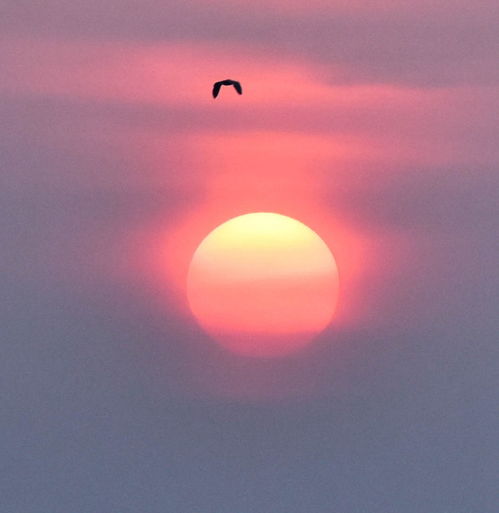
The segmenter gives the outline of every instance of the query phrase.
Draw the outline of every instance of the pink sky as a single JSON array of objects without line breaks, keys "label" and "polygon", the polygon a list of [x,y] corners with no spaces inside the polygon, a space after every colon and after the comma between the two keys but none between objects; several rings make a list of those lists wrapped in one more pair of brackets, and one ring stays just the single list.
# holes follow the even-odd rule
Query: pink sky
[{"label": "pink sky", "polygon": [[[61,1],[47,1],[41,8],[25,2],[7,2],[0,55],[5,71],[0,79],[5,137],[27,158],[42,154],[42,168],[22,166],[9,175],[6,188],[19,194],[107,195],[122,204],[121,216],[110,211],[106,221],[94,225],[84,220],[73,241],[62,245],[68,256],[54,259],[57,250],[49,248],[43,265],[66,268],[69,282],[80,275],[82,265],[90,277],[99,281],[102,272],[121,281],[137,280],[141,287],[160,286],[160,308],[172,309],[182,322],[192,322],[185,300],[185,277],[192,252],[206,233],[228,218],[250,211],[275,211],[295,217],[316,229],[338,258],[342,287],[336,321],[338,330],[397,324],[401,305],[417,305],[418,315],[431,319],[435,312],[424,308],[425,285],[436,273],[448,271],[447,250],[458,254],[475,236],[476,219],[488,208],[499,152],[495,137],[499,108],[496,60],[498,39],[491,20],[498,8],[491,0],[469,10],[465,2],[245,2],[187,2],[169,5],[157,1],[76,4]],[[245,90],[241,98],[225,89],[215,102],[211,97],[211,83],[228,75],[241,81]],[[102,254],[102,238],[110,244]],[[431,252],[443,244],[442,252]]]},{"label": "pink sky", "polygon": [[[495,0],[184,0],[0,0],[0,440],[2,471],[1,513],[173,512],[260,513],[495,513],[497,509],[497,382],[499,183],[499,2]],[[245,358],[222,348],[196,324],[186,302],[186,275],[193,252],[209,231],[230,218],[253,211],[272,211],[293,217],[315,230],[334,253],[339,271],[338,305],[332,324],[300,353],[272,360]],[[244,95],[225,88],[215,101],[210,95],[213,81],[230,77],[242,81]]]}]

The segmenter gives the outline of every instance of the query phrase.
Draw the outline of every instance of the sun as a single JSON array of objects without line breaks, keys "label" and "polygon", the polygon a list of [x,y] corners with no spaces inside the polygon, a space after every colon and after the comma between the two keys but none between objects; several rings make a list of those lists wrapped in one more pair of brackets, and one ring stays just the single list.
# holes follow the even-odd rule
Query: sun
[{"label": "sun", "polygon": [[187,281],[187,293],[189,305],[194,316],[206,332],[224,347],[239,354],[255,357],[276,357],[288,355],[304,347],[330,323],[336,305],[338,293],[338,271],[334,257],[324,241],[311,229],[297,220],[275,213],[252,213],[233,218],[222,224],[209,233],[196,249],[191,261]]}]

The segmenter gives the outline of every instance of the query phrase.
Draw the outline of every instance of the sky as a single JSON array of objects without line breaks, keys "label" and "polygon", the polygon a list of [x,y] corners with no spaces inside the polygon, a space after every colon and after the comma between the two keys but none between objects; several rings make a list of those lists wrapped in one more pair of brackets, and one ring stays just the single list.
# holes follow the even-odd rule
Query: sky
[{"label": "sky", "polygon": [[[0,349],[0,510],[5,513],[173,512],[178,513],[496,513],[498,505],[499,441],[498,389],[499,275],[497,268],[499,213],[499,67],[499,6],[496,1],[232,0],[140,1],[4,0],[0,9]],[[288,215],[310,226],[330,246],[338,264],[340,287],[337,311],[330,326],[306,349],[282,359],[254,359],[228,352],[207,336],[192,318],[185,296],[185,277],[196,246],[213,228],[235,216],[260,210]],[[213,101],[211,83],[224,78],[240,79],[245,92],[241,97],[226,89]]]}]

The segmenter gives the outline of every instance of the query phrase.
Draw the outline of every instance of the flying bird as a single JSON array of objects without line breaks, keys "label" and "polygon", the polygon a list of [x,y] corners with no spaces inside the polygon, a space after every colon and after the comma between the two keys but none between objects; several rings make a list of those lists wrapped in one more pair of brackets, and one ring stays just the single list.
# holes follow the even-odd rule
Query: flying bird
[{"label": "flying bird", "polygon": [[241,95],[242,93],[242,89],[241,84],[237,81],[229,79],[224,79],[226,80],[219,81],[214,83],[212,92],[214,99],[218,96],[220,89],[222,85],[228,86],[232,85],[236,89],[237,93]]}]

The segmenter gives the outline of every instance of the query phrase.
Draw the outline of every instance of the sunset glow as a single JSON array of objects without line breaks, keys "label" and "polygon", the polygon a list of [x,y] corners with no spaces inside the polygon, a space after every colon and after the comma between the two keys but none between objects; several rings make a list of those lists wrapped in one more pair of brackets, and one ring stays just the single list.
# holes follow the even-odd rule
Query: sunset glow
[{"label": "sunset glow", "polygon": [[236,352],[250,356],[281,356],[292,352],[304,346],[330,322],[336,304],[338,288],[338,274],[335,260],[327,246],[317,234],[302,223],[282,215],[271,213],[253,213],[234,218],[213,230],[201,243],[194,254],[189,271],[187,288],[189,304],[195,317],[205,330],[224,346]]}]

